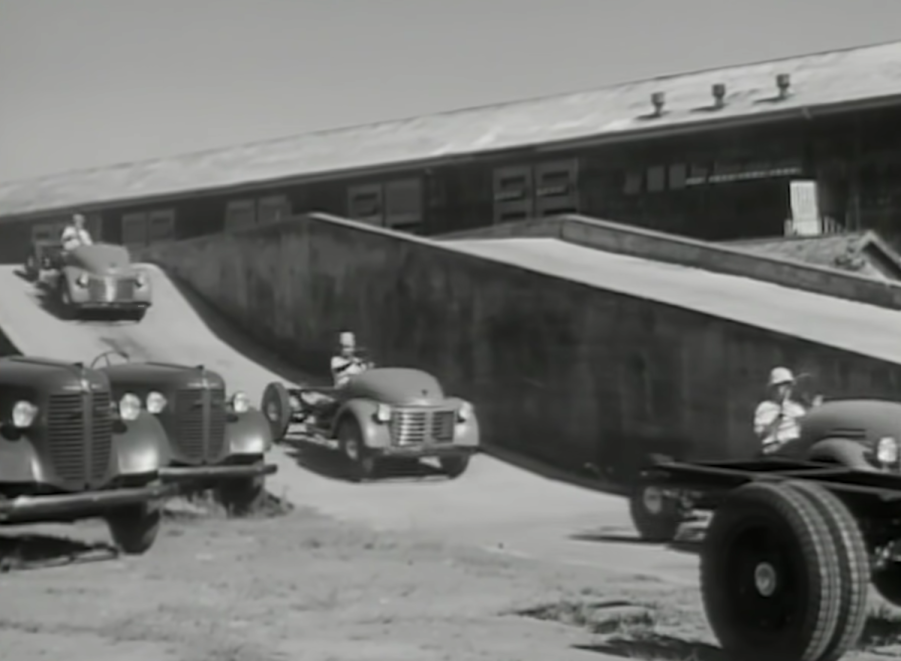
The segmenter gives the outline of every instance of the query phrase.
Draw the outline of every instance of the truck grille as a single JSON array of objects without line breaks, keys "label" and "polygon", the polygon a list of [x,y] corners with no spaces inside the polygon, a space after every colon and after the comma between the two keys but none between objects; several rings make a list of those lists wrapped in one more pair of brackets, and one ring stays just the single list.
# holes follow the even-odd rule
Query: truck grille
[{"label": "truck grille", "polygon": [[130,300],[134,298],[135,282],[132,278],[118,278],[116,284],[116,294],[117,300]]},{"label": "truck grille", "polygon": [[103,301],[105,298],[106,287],[103,279],[94,277],[89,277],[88,286],[88,296],[91,301]]},{"label": "truck grille", "polygon": [[455,412],[451,411],[405,410],[393,410],[390,427],[392,442],[397,445],[408,445],[421,443],[429,441],[444,442],[453,441]]},{"label": "truck grille", "polygon": [[210,390],[202,389],[182,389],[177,391],[175,399],[175,441],[178,450],[186,460],[197,461],[219,458],[224,450],[226,417],[225,404],[225,392],[221,389]]},{"label": "truck grille", "polygon": [[60,479],[73,485],[84,486],[103,481],[107,474],[112,451],[112,420],[110,404],[110,394],[106,392],[58,394],[49,396],[47,415],[47,440],[49,455],[55,473]]},{"label": "truck grille", "polygon": [[89,298],[92,302],[107,301],[107,291],[108,281],[114,284],[114,301],[127,301],[133,299],[136,285],[134,279],[130,278],[113,278],[93,277],[89,277],[87,289]]}]

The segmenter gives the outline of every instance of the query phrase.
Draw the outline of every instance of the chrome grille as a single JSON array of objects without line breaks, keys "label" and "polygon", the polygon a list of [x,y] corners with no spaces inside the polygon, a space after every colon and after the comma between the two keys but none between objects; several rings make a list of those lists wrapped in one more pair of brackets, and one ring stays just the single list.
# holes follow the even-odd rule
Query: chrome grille
[{"label": "chrome grille", "polygon": [[454,422],[454,411],[439,411],[400,409],[395,409],[392,414],[391,422],[389,422],[392,442],[397,445],[409,445],[421,443],[428,441],[447,442],[453,440]]},{"label": "chrome grille", "polygon": [[105,295],[106,289],[104,280],[96,277],[89,277],[87,289],[88,291],[88,295],[91,301],[101,301],[105,299]]},{"label": "chrome grille", "polygon": [[109,392],[58,394],[49,396],[47,412],[47,440],[49,456],[55,473],[62,480],[80,485],[101,481],[106,477],[112,452],[112,423]]},{"label": "chrome grille", "polygon": [[116,296],[117,300],[129,300],[134,298],[135,286],[135,281],[131,278],[119,278],[116,283]]},{"label": "chrome grille", "polygon": [[224,449],[226,416],[224,390],[183,389],[176,391],[175,404],[175,442],[179,451],[185,459],[195,461],[219,457]]}]

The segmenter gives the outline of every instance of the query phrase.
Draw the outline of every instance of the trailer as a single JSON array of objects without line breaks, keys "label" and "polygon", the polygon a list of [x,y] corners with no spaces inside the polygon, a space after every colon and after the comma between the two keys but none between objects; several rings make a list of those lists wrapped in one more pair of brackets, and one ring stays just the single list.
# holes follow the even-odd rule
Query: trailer
[{"label": "trailer", "polygon": [[683,519],[688,509],[713,512],[701,550],[700,586],[707,621],[729,659],[740,661],[837,661],[860,640],[866,620],[870,584],[890,603],[901,607],[901,474],[894,471],[860,470],[844,466],[780,458],[764,458],[751,461],[685,462],[659,459],[639,474],[640,490],[655,494],[657,511],[672,521]]}]

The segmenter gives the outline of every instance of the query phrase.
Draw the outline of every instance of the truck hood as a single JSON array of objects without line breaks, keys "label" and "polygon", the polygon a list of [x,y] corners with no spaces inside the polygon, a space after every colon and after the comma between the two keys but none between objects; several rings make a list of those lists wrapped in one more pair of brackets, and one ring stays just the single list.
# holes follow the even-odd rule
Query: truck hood
[{"label": "truck hood", "polygon": [[445,395],[439,383],[433,376],[420,370],[405,368],[374,368],[352,378],[346,389],[346,393],[352,397],[367,398],[382,403],[398,406],[433,405],[442,403],[445,399]]},{"label": "truck hood", "polygon": [[209,388],[216,389],[225,389],[224,379],[218,373],[208,370],[202,370],[196,366],[150,362],[135,362],[103,367],[99,370],[107,375],[112,386],[116,390],[135,387],[152,389],[165,390],[171,388],[199,388],[205,378]]},{"label": "truck hood", "polygon": [[92,274],[103,275],[109,274],[128,275],[136,274],[137,270],[131,262],[127,249],[121,246],[109,244],[98,244],[94,245],[77,247],[68,255],[68,264],[73,267],[80,268]]}]

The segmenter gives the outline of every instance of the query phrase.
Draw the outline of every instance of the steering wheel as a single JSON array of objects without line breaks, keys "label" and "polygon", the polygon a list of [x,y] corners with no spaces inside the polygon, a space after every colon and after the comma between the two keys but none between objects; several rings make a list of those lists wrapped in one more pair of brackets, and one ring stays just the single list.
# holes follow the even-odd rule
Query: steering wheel
[{"label": "steering wheel", "polygon": [[105,366],[108,367],[114,365],[110,359],[111,355],[116,355],[122,358],[127,362],[130,362],[130,357],[125,351],[114,349],[102,353],[95,357],[89,366],[93,370],[102,358],[105,362]]}]

